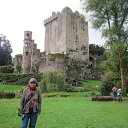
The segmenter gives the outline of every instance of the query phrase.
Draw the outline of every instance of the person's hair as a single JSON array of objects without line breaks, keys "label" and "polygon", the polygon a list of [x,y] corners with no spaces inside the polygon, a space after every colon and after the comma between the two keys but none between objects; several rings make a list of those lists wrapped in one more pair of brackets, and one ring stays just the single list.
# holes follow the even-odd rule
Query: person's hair
[{"label": "person's hair", "polygon": [[[38,83],[36,83],[36,87],[38,87]],[[29,84],[28,82],[28,88],[29,86],[30,82]]]},{"label": "person's hair", "polygon": [[35,83],[36,85],[37,88],[38,86],[38,84],[36,79],[35,78],[31,78],[29,81],[29,83]]}]

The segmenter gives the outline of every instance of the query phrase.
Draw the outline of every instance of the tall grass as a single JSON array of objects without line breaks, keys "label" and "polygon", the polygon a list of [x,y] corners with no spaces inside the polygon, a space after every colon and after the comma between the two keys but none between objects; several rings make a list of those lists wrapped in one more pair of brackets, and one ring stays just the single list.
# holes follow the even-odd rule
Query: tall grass
[{"label": "tall grass", "polygon": [[63,72],[45,72],[43,75],[43,79],[41,81],[39,85],[42,91],[42,92],[46,92],[57,91],[63,90],[64,86],[65,77]]}]

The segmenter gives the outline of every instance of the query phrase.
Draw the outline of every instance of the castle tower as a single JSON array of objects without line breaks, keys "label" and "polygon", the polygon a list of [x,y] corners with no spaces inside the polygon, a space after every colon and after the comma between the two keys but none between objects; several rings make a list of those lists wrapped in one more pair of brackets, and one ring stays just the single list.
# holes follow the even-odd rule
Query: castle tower
[{"label": "castle tower", "polygon": [[24,34],[24,40],[23,53],[23,61],[22,65],[23,73],[30,73],[31,63],[31,48],[32,36],[32,32],[30,31],[25,31]]},{"label": "castle tower", "polygon": [[[16,54],[18,55],[15,55],[13,62],[14,62],[14,70],[15,68],[14,72],[16,72],[20,73],[22,69],[21,70],[22,64],[22,56],[24,55],[20,54]],[[18,66],[20,69],[17,69]]]},{"label": "castle tower", "polygon": [[51,17],[47,18],[49,19],[44,20],[45,32],[45,47],[46,57],[49,53],[52,54],[61,53],[66,54],[70,52],[71,51],[73,51],[71,55],[70,53],[70,58],[72,58],[78,60],[88,60],[89,58],[89,49],[88,30],[88,24],[85,20],[85,17],[77,12],[79,11],[73,12],[70,8],[66,7],[60,12],[56,12],[58,13],[53,12]]}]

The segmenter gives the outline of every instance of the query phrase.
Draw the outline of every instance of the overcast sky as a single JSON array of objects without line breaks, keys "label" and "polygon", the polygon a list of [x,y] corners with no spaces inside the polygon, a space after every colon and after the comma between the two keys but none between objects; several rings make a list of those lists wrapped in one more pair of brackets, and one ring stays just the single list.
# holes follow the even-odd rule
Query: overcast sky
[{"label": "overcast sky", "polygon": [[[53,11],[57,12],[57,11],[61,12],[64,7],[70,7],[73,12],[78,11],[81,13],[83,13],[82,9],[81,11],[80,0],[0,0],[0,34],[2,34],[4,35],[9,39],[12,46],[13,51],[12,55],[21,54],[23,53],[23,47],[24,31],[28,30],[33,32],[31,33],[33,33],[32,37],[36,44],[37,44],[37,48],[41,49],[42,52],[44,49],[44,33],[45,31],[43,23],[45,19],[51,16]],[[101,34],[98,32],[92,29],[90,23],[89,24],[89,43],[94,43],[99,45],[103,45],[105,40],[101,39]]]}]

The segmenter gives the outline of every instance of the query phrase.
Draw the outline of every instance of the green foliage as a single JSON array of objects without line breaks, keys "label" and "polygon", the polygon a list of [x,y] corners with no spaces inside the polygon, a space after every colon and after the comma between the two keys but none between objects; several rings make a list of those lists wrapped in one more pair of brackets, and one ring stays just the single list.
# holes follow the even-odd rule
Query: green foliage
[{"label": "green foliage", "polygon": [[65,54],[61,53],[57,53],[55,54],[49,54],[49,58],[51,61],[55,61],[56,58],[65,58]]},{"label": "green foliage", "polygon": [[[110,50],[112,56],[110,56],[111,62],[116,63],[117,65],[117,61],[115,61],[115,58],[118,58],[119,62],[119,69],[121,70],[117,70],[118,74],[120,74],[122,81],[122,92],[125,93],[126,91],[126,69],[127,65],[126,60],[128,52],[127,50],[128,48],[127,41],[128,43],[128,26],[127,22],[128,18],[128,1],[126,0],[81,0],[83,3],[85,10],[91,12],[91,17],[92,23],[94,28],[103,30],[102,31],[102,35],[106,38],[106,44]],[[109,59],[109,56],[108,57]]]},{"label": "green foliage", "polygon": [[7,39],[5,38],[7,37],[1,34],[0,35],[0,66],[6,66],[4,65],[8,66],[6,65],[12,65],[12,56],[11,55],[12,51],[10,41]]},{"label": "green foliage", "polygon": [[107,50],[105,53],[105,54],[107,58],[105,61],[101,62],[101,67],[102,67],[108,71],[109,73],[109,71],[114,73],[115,75],[120,76],[120,72],[119,63],[119,58],[118,57],[114,57],[110,50]]},{"label": "green foliage", "polygon": [[0,73],[0,80],[5,81],[8,83],[9,82],[14,82],[20,79],[22,79],[26,77],[33,75],[31,74],[21,74],[7,73]]},{"label": "green foliage", "polygon": [[116,84],[111,80],[104,80],[102,83],[102,85],[100,91],[102,96],[109,96],[112,90],[112,87]]},{"label": "green foliage", "polygon": [[56,91],[60,91],[64,89],[65,77],[63,72],[46,72],[43,74],[43,78],[39,84],[42,92]]},{"label": "green foliage", "polygon": [[99,80],[86,80],[85,82],[84,80],[84,84],[83,88],[84,86],[84,91],[87,92],[99,92],[101,85],[101,81]]},{"label": "green foliage", "polygon": [[106,49],[102,46],[101,46],[94,44],[89,44],[89,53],[92,54],[103,55],[105,50]]},{"label": "green foliage", "polygon": [[87,61],[77,60],[72,59],[71,61],[70,59],[70,64],[67,65],[66,73],[67,79],[67,83],[72,85],[73,86],[82,86],[83,84],[83,73],[82,75],[83,72],[81,71],[86,70],[87,65]]},{"label": "green foliage", "polygon": [[[125,58],[126,56],[125,63],[126,68],[128,67],[128,63],[126,62],[128,62],[127,57],[128,59],[127,53],[128,55],[126,48],[123,44],[119,43],[115,44],[114,43],[111,47],[111,49],[106,49],[105,53],[103,54],[105,54],[107,58],[104,62],[103,61],[101,65],[108,71],[110,71],[114,73],[117,77],[120,77],[120,60],[119,55],[124,53]],[[127,70],[126,70],[126,74],[128,74]]]},{"label": "green foliage", "polygon": [[13,73],[14,71],[14,67],[12,66],[0,66],[0,73]]},{"label": "green foliage", "polygon": [[118,86],[120,78],[119,80],[119,76],[118,78],[113,72],[106,72],[105,76],[102,81],[100,92],[101,92],[101,95],[106,96],[110,95],[110,94],[112,91],[112,87],[114,86]]},{"label": "green foliage", "polygon": [[21,73],[21,65],[19,64],[17,64],[16,67],[15,71],[16,70],[15,72],[17,73]]}]

